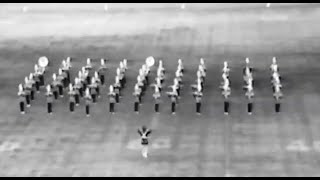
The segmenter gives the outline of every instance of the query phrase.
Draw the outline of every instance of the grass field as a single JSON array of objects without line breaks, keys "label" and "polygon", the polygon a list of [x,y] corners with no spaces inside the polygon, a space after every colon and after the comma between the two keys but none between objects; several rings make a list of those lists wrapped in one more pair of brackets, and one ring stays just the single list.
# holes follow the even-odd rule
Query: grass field
[{"label": "grass field", "polygon": [[[30,12],[23,14],[13,10],[15,6],[9,4],[1,8],[12,10],[12,14],[0,18],[1,35],[0,46],[0,148],[0,176],[320,176],[320,144],[319,121],[320,87],[318,80],[320,75],[319,50],[319,8],[318,4],[278,5],[274,4],[268,9],[258,5],[233,5],[228,8],[225,4],[216,10],[219,5],[206,5],[203,12],[200,5],[187,5],[185,11],[171,9],[166,6],[150,12],[145,8],[140,12],[137,4],[136,10],[126,11],[125,9],[105,15],[77,9],[64,21],[59,13]],[[46,102],[43,88],[24,116],[19,114],[17,96],[18,85],[32,70],[38,58],[43,55],[47,56],[51,63],[47,70],[46,81],[50,83],[52,73],[57,72],[62,59],[69,56],[73,57],[72,79],[84,64],[87,57],[91,57],[96,66],[101,58],[108,58],[107,85],[114,82],[115,70],[121,59],[128,58],[127,85],[123,92],[123,97],[116,106],[117,113],[113,115],[108,113],[107,94],[108,87],[103,87],[102,97],[92,109],[92,116],[86,119],[83,100],[74,114],[69,113],[67,96],[55,102],[53,108],[54,114],[50,117],[46,112]],[[148,89],[139,115],[133,112],[133,89],[138,71],[146,57],[152,55],[158,60],[162,59],[167,70],[166,86],[172,83],[178,58],[183,58],[186,70],[182,95],[176,115],[170,115],[169,99],[163,94],[160,114],[153,113],[152,88]],[[246,112],[246,103],[242,86],[242,71],[245,57],[250,57],[252,65],[256,70],[254,75],[256,83],[255,87],[254,114],[250,117]],[[194,83],[198,62],[202,56],[206,61],[208,70],[204,93],[202,115],[197,117],[190,85]],[[269,67],[273,56],[277,57],[283,81],[284,97],[281,114],[275,114],[270,80]],[[230,116],[223,116],[223,100],[218,88],[221,78],[221,69],[224,60],[228,60],[232,71],[230,75],[232,92]],[[147,160],[142,158],[137,145],[137,128],[145,124],[152,128],[150,156]],[[7,143],[15,146],[14,151],[4,147]],[[151,74],[151,79],[155,78],[155,67]],[[90,23],[79,24],[82,20]]]}]

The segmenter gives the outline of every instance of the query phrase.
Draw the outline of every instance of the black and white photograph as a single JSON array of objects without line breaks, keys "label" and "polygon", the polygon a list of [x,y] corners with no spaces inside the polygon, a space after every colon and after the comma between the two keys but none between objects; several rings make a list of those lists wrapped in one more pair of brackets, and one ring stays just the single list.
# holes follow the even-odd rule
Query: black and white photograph
[{"label": "black and white photograph", "polygon": [[315,177],[320,176],[320,3],[0,3],[0,177]]}]

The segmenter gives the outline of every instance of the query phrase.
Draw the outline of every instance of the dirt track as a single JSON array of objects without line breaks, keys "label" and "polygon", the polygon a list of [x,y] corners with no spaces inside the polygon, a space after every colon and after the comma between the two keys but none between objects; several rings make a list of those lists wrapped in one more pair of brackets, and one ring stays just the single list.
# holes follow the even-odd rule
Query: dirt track
[{"label": "dirt track", "polygon": [[[319,23],[319,11],[316,5],[308,6],[304,5],[287,8],[253,9],[246,13],[242,8],[232,11],[222,8],[218,12],[202,11],[185,12],[161,9],[154,12],[146,11],[142,13],[135,11],[116,13],[108,15],[108,21],[101,23],[98,12],[88,18],[89,24],[76,26],[49,14],[53,21],[46,22],[20,17],[15,20],[17,24],[5,25],[27,29],[14,28],[9,31],[0,28],[0,36],[7,36],[0,43],[0,96],[0,110],[2,115],[0,123],[0,142],[13,141],[20,145],[19,150],[12,152],[1,152],[0,176],[70,176],[74,175],[93,176],[318,176],[320,147],[319,120],[319,89],[318,80],[319,74]],[[109,60],[110,69],[107,74],[107,84],[113,83],[116,65],[124,58],[129,59],[128,86],[124,91],[125,95],[117,107],[118,114],[112,116],[106,112],[106,87],[103,96],[95,106],[92,118],[85,118],[83,105],[75,110],[80,113],[72,115],[67,111],[67,98],[57,101],[54,108],[55,114],[50,118],[45,112],[45,98],[43,93],[36,95],[36,99],[26,116],[19,115],[16,102],[17,85],[23,81],[23,77],[29,74],[38,57],[43,55],[48,56],[52,64],[49,68],[47,76],[48,83],[53,72],[57,72],[58,66],[63,58],[70,56],[75,58],[73,77],[89,57],[94,59],[105,58]],[[148,55],[152,55],[157,59],[163,59],[169,74],[167,78],[171,84],[177,58],[183,58],[187,69],[182,99],[176,116],[169,115],[169,100],[163,95],[163,102],[160,116],[152,113],[152,91],[149,89],[139,115],[132,113],[133,103],[132,91],[137,71]],[[138,138],[136,128],[143,124],[148,124],[154,128],[153,141],[162,138],[171,140],[169,149],[151,149],[150,157],[147,161],[142,159],[138,151],[127,149],[128,143]],[[254,114],[251,118],[245,114],[245,103],[242,90],[241,69],[247,55],[256,69],[256,97]],[[285,100],[283,106],[283,112],[279,115],[273,114],[273,102],[269,80],[268,67],[273,56],[277,56],[284,81]],[[189,85],[193,83],[199,57],[205,58],[208,65],[208,76],[205,88],[204,108],[202,116],[196,116],[194,112],[194,100],[190,93]],[[232,98],[231,115],[227,118],[222,115],[222,99],[217,88],[220,82],[220,69],[224,60],[229,60],[231,68]],[[38,33],[34,28],[43,23],[48,25]],[[301,143],[290,150],[289,146],[296,141]],[[83,14],[68,17],[80,20]],[[123,25],[129,21],[131,28]],[[44,35],[47,37],[33,37],[37,35]],[[16,36],[26,38],[11,39]],[[31,17],[40,15],[30,13]],[[59,34],[61,27],[65,30]],[[21,32],[31,32],[26,35]]]}]

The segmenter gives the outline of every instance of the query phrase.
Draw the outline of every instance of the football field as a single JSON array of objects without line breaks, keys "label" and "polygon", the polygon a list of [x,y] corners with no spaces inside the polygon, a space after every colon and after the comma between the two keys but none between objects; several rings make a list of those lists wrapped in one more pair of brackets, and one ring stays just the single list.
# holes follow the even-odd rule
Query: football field
[{"label": "football field", "polygon": [[[48,5],[16,4],[1,4],[0,10],[8,12],[0,15],[0,176],[158,176],[310,176],[320,176],[320,80],[320,34],[319,30],[320,6],[316,4],[273,4],[267,9],[264,4],[187,4],[184,11],[174,4],[151,5],[109,4],[107,12],[103,11],[103,4],[64,6],[60,4]],[[94,69],[98,69],[101,57],[107,59],[106,86],[101,88],[101,97],[92,108],[91,117],[85,117],[85,101],[81,100],[80,106],[76,107],[74,115],[69,112],[67,90],[64,97],[53,102],[53,115],[46,114],[46,99],[44,86],[24,115],[20,115],[18,107],[18,84],[24,82],[24,77],[34,71],[33,66],[41,56],[49,57],[50,63],[45,74],[46,84],[51,82],[52,73],[57,73],[62,60],[70,56],[73,60],[71,78],[75,77],[88,58],[92,59]],[[148,56],[152,56],[157,60],[162,60],[167,72],[160,110],[160,114],[154,113],[153,89],[149,86],[142,102],[139,115],[133,112],[134,95],[132,95],[138,71]],[[128,59],[127,84],[122,92],[123,96],[115,107],[116,113],[110,115],[107,95],[110,85],[113,84],[119,62],[124,59]],[[284,97],[280,114],[274,113],[274,101],[271,88],[269,67],[273,56],[277,58],[283,82]],[[177,107],[176,115],[170,114],[170,100],[164,92],[170,91],[179,57],[183,60],[185,68],[181,98]],[[243,89],[242,69],[245,64],[245,57],[249,57],[254,70],[255,92],[253,115],[247,115],[247,104]],[[190,85],[195,83],[197,69],[200,57],[205,59],[207,70],[201,116],[195,114],[195,102]],[[224,61],[228,61],[231,69],[230,77],[231,85],[230,116],[223,115],[223,99],[219,86],[221,82],[221,71]],[[150,153],[148,159],[144,159],[141,155],[137,129],[145,124],[153,130],[150,139]],[[155,80],[157,62],[148,79]],[[28,12],[20,12],[23,6],[29,6]]]}]

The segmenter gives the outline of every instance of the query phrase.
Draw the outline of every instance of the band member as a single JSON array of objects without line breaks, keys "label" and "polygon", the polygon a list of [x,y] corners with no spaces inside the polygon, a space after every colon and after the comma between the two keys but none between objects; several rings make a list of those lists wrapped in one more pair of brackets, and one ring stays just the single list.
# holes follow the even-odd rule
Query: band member
[{"label": "band member", "polygon": [[89,58],[87,58],[87,63],[85,67],[85,70],[87,71],[85,71],[87,83],[89,85],[91,82],[90,72],[92,68],[91,59]]},{"label": "band member", "polygon": [[85,74],[81,73],[84,71],[79,71],[78,73],[78,77],[81,84],[81,88],[82,87],[80,92],[80,96],[83,97],[83,93],[87,87],[86,81],[86,77]]},{"label": "band member", "polygon": [[203,66],[199,65],[198,73],[199,71],[200,74],[200,78],[201,76],[203,83],[205,81],[206,73],[204,69],[203,70]]},{"label": "band member", "polygon": [[181,86],[179,83],[179,81],[176,77],[174,80],[174,84],[172,86],[168,86],[170,87],[175,91],[177,92],[178,98],[180,98],[180,94]]},{"label": "band member", "polygon": [[149,80],[148,76],[150,71],[149,67],[147,65],[143,64],[142,67],[142,71],[143,75],[145,78],[145,84],[148,85],[149,84]]},{"label": "band member", "polygon": [[85,95],[84,99],[85,97],[86,108],[85,106],[86,112],[86,116],[89,117],[90,117],[90,105],[92,101],[92,98],[88,87],[85,91]]},{"label": "band member", "polygon": [[157,77],[160,78],[161,82],[162,85],[164,83],[165,75],[165,68],[163,66],[162,60],[159,60],[159,65],[157,71]]},{"label": "band member", "polygon": [[128,68],[127,63],[127,59],[124,59],[123,61],[124,69],[127,70]]},{"label": "band member", "polygon": [[201,101],[203,94],[201,91],[202,91],[201,88],[201,86],[199,86],[197,92],[196,90],[193,94],[196,101],[196,111],[199,116],[201,113]]},{"label": "band member", "polygon": [[182,79],[183,75],[182,70],[178,67],[177,71],[175,73],[176,78],[175,76],[176,80],[177,79],[179,84],[183,83],[182,82]]},{"label": "band member", "polygon": [[74,112],[75,102],[75,97],[76,93],[71,83],[69,85],[69,93],[68,91],[69,97],[69,108],[70,112],[74,113],[72,112]]},{"label": "band member", "polygon": [[85,67],[86,70],[90,71],[92,68],[91,59],[89,58],[87,58],[87,63]]},{"label": "band member", "polygon": [[225,76],[226,74],[227,79],[229,76],[230,68],[228,67],[228,63],[226,60],[224,63],[224,68],[223,66],[222,72]]},{"label": "band member", "polygon": [[280,88],[281,88],[281,84],[277,85],[276,84],[274,88],[275,90],[273,95],[275,99],[275,109],[276,113],[279,113],[280,111],[280,104],[281,104],[280,100],[282,99],[283,95]]},{"label": "band member", "polygon": [[118,76],[115,77],[115,82],[113,86],[115,94],[116,102],[117,103],[119,103],[119,101],[121,86],[120,81]]},{"label": "band member", "polygon": [[183,63],[181,59],[179,59],[178,62],[178,69],[181,70],[181,73],[184,73],[184,67]]},{"label": "band member", "polygon": [[37,69],[39,76],[40,82],[40,86],[44,86],[45,84],[44,78],[45,68],[41,66],[38,66],[37,64]]},{"label": "band member", "polygon": [[279,71],[277,63],[276,57],[273,57],[272,62],[271,66],[270,64],[270,69],[272,73],[277,72]]},{"label": "band member", "polygon": [[31,94],[32,86],[29,82],[29,81],[28,77],[25,77],[25,82],[24,87],[25,93],[26,103],[28,108],[31,107],[30,100],[31,102],[31,96],[30,98]]},{"label": "band member", "polygon": [[113,115],[114,114],[114,110],[115,98],[116,94],[115,94],[113,86],[111,85],[109,88],[109,94],[108,92],[109,100],[109,113],[110,111]]},{"label": "band member", "polygon": [[90,84],[91,78],[90,80],[89,72],[90,66],[87,65],[86,67],[82,67],[82,74],[85,81],[86,86]]},{"label": "band member", "polygon": [[69,83],[71,83],[70,68],[72,67],[71,58],[69,57],[67,57],[66,62],[66,66],[68,70],[67,73],[67,78]]},{"label": "band member", "polygon": [[197,81],[196,79],[198,85],[198,81],[200,81],[201,86],[203,89],[204,83],[204,77],[203,77],[201,72],[198,70],[197,73]]},{"label": "band member", "polygon": [[59,93],[60,97],[63,97],[63,88],[67,87],[66,84],[67,86],[66,81],[66,73],[63,72],[62,69],[59,69],[58,72],[57,80],[62,83],[61,84],[60,86],[60,82],[58,87],[59,89]]},{"label": "band member", "polygon": [[34,90],[35,82],[33,76],[32,72],[31,74],[30,72],[28,83],[30,83],[30,84],[32,88],[31,87],[30,98],[32,100],[34,100]]},{"label": "band member", "polygon": [[157,77],[155,79],[155,84],[158,88],[160,93],[162,91],[162,87],[161,78]]},{"label": "band member", "polygon": [[134,90],[133,96],[134,94],[135,98],[135,102],[139,103],[137,105],[141,104],[141,96],[142,96],[141,92],[142,92],[141,88],[138,83],[136,85],[135,83]]},{"label": "band member", "polygon": [[49,85],[47,85],[47,90],[46,94],[47,98],[47,111],[51,116],[52,114],[52,106],[53,98],[53,94],[51,90],[51,86]]},{"label": "band member", "polygon": [[141,152],[143,157],[146,158],[148,157],[148,151],[149,137],[148,137],[151,133],[152,131],[145,126],[142,126],[141,129],[138,129],[138,132],[141,138],[142,151]]},{"label": "band member", "polygon": [[230,104],[228,99],[229,99],[230,94],[231,96],[231,89],[227,83],[223,83],[225,84],[222,87],[222,94],[224,98],[224,114],[227,115],[229,114],[229,108]]},{"label": "band member", "polygon": [[120,62],[120,66],[121,64],[120,69],[120,74],[119,79],[121,84],[121,88],[124,88],[126,83],[125,72],[125,70],[124,66],[122,62]]},{"label": "band member", "polygon": [[25,95],[26,95],[24,90],[22,84],[19,84],[19,89],[18,93],[19,99],[19,105],[21,114],[25,114]]},{"label": "band member", "polygon": [[35,85],[37,93],[40,93],[40,81],[39,74],[40,76],[38,69],[38,65],[36,64],[35,63],[34,70],[35,71],[34,74]]},{"label": "band member", "polygon": [[52,91],[55,99],[57,100],[58,98],[58,94],[61,94],[59,95],[63,94],[63,87],[62,82],[58,80],[55,73],[52,75],[53,80],[51,85],[52,87]]},{"label": "band member", "polygon": [[135,98],[134,105],[134,112],[139,113],[139,105],[141,102],[141,89],[137,83],[134,88],[134,92],[133,94]]},{"label": "band member", "polygon": [[200,65],[204,71],[205,73],[206,71],[206,66],[203,58],[201,58],[200,61]]},{"label": "band member", "polygon": [[173,89],[173,91],[171,92],[167,92],[168,95],[171,100],[171,110],[172,114],[175,114],[177,100],[178,94],[176,90],[177,89]]},{"label": "band member", "polygon": [[[144,87],[145,86],[143,82],[143,78],[142,80],[141,76],[137,76],[137,83],[136,83],[139,87],[141,90],[141,97],[143,95]],[[140,98],[140,102],[141,104],[141,100]]]},{"label": "band member", "polygon": [[105,73],[107,69],[106,63],[105,59],[101,59],[101,64],[98,70],[98,74],[100,78],[101,84],[102,85],[104,85],[105,81]]},{"label": "band member", "polygon": [[255,94],[254,93],[253,89],[252,84],[248,84],[248,85],[244,87],[247,89],[245,96],[247,97],[248,101],[248,114],[251,115],[252,115],[253,104],[252,100],[253,102],[253,98]]},{"label": "band member", "polygon": [[92,99],[93,103],[96,103],[97,93],[97,85],[96,81],[94,77],[93,76],[91,80],[91,84],[89,86],[89,89],[90,87],[89,91],[91,94]]},{"label": "band member", "polygon": [[65,60],[63,60],[60,69],[61,67],[61,69],[63,73],[65,78],[64,77],[63,83],[65,88],[67,87],[70,82],[70,79],[68,78],[69,76],[68,77],[69,71],[69,66],[68,68],[67,64]]},{"label": "band member", "polygon": [[96,86],[96,90],[98,98],[100,98],[100,88],[101,80],[98,74],[98,72],[95,72],[94,75],[95,82]]},{"label": "band member", "polygon": [[139,72],[139,76],[138,76],[140,79],[141,83],[142,87],[141,85],[142,93],[143,94],[144,94],[146,90],[147,84],[146,76],[145,75],[142,68],[141,70],[140,68]]},{"label": "band member", "polygon": [[79,106],[80,102],[80,96],[83,97],[82,85],[79,78],[76,77],[75,80],[74,90],[75,92],[75,100],[76,106]]},{"label": "band member", "polygon": [[161,94],[160,91],[160,87],[156,84],[155,83],[154,88],[155,88],[153,96],[155,100],[155,106],[154,108],[156,113],[159,113],[159,107]]}]

